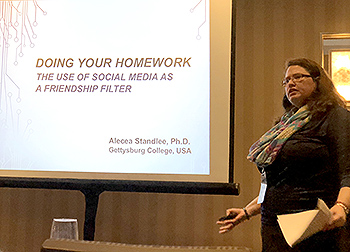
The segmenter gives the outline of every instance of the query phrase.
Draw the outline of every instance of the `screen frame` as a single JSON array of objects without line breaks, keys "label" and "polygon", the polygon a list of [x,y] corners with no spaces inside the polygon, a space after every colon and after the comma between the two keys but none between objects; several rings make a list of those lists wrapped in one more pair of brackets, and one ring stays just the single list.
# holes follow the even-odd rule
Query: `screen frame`
[{"label": "screen frame", "polygon": [[75,190],[79,190],[83,192],[87,190],[97,192],[98,194],[104,191],[137,192],[168,193],[193,194],[209,194],[232,195],[239,195],[239,184],[234,182],[234,131],[235,91],[235,63],[236,29],[236,8],[235,1],[232,1],[231,30],[231,56],[230,60],[231,64],[230,75],[230,93],[229,116],[229,164],[228,179],[227,183],[209,182],[195,182],[191,181],[187,182],[177,181],[138,180],[131,180],[125,179],[121,180],[111,179],[87,179],[65,178],[28,177],[0,176],[0,187],[29,188],[54,189]]}]

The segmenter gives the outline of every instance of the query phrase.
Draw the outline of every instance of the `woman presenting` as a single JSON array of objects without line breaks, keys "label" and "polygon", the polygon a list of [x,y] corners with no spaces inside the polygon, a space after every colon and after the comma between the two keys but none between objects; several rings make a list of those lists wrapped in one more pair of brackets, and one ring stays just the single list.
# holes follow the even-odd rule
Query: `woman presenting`
[{"label": "woman presenting", "polygon": [[[285,90],[283,101],[285,112],[278,123],[261,137],[249,150],[248,159],[256,164],[262,176],[262,184],[259,196],[242,209],[238,208],[227,209],[227,215],[234,215],[233,219],[222,220],[217,222],[220,226],[220,233],[226,233],[240,223],[260,213],[261,216],[262,252],[273,252],[296,251],[303,252],[322,251],[333,252],[340,251],[339,244],[341,227],[345,225],[350,206],[350,112],[346,110],[345,102],[336,91],[332,82],[322,67],[312,60],[301,58],[287,62],[284,79],[282,83]],[[292,248],[286,243],[277,221],[277,215],[298,212],[315,209],[319,197],[329,206],[332,215],[330,220],[323,230],[296,245]]]}]

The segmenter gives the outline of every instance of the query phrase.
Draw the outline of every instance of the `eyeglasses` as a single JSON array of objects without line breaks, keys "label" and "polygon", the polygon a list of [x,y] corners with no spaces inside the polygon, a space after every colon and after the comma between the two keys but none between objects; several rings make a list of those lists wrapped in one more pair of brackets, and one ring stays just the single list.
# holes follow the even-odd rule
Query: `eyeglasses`
[{"label": "eyeglasses", "polygon": [[291,80],[296,84],[297,84],[301,83],[304,79],[305,78],[312,77],[311,75],[301,74],[295,74],[290,77],[285,78],[282,82],[282,86],[286,86],[290,81]]}]

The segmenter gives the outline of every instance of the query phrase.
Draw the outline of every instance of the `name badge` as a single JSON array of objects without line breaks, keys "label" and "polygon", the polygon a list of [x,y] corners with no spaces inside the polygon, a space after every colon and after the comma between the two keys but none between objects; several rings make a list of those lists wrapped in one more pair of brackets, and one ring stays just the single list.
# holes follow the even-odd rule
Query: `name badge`
[{"label": "name badge", "polygon": [[263,203],[267,187],[267,184],[266,173],[264,170],[261,175],[261,185],[258,199],[257,203],[259,204]]}]

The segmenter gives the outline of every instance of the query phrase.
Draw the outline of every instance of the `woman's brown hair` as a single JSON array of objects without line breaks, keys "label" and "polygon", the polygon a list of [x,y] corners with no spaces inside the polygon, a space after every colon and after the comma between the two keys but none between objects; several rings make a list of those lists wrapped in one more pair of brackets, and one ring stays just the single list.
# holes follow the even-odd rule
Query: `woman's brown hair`
[{"label": "woman's brown hair", "polygon": [[[311,114],[315,114],[319,112],[325,112],[331,106],[338,105],[342,107],[346,108],[346,103],[344,99],[339,94],[336,90],[332,81],[329,76],[325,71],[319,64],[312,60],[304,58],[299,58],[290,60],[286,64],[286,71],[288,67],[296,65],[304,68],[311,75],[313,79],[316,84],[316,88],[312,95],[308,98],[307,103],[309,107]],[[283,105],[286,111],[289,111],[294,108],[285,95],[283,98]]]}]

